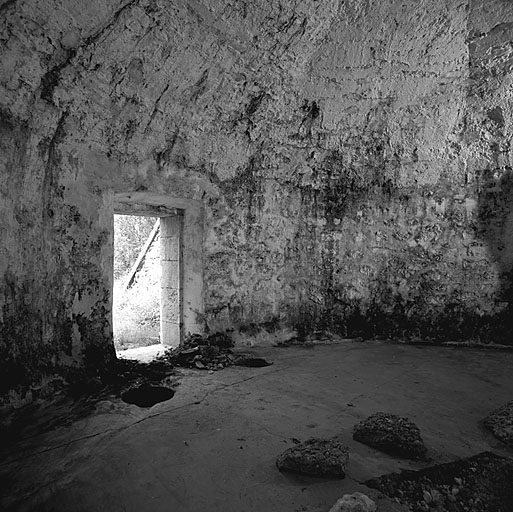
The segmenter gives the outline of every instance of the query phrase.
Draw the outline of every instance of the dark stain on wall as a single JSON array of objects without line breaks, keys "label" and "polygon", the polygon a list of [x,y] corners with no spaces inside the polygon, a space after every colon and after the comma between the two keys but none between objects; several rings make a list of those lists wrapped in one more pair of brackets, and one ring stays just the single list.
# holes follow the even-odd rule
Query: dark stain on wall
[{"label": "dark stain on wall", "polygon": [[481,155],[473,169],[475,176],[474,186],[478,201],[478,220],[475,235],[485,243],[491,257],[491,262],[497,269],[500,279],[495,296],[498,313],[490,318],[489,330],[494,338],[507,343],[513,343],[513,247],[513,172],[510,159],[511,147],[511,140],[505,120],[505,111],[511,111],[513,102],[509,94],[505,94],[503,82],[505,76],[511,72],[511,39],[513,35],[513,23],[498,23],[486,34],[472,34],[469,45],[470,71],[470,79],[467,95],[468,112],[465,122],[465,140],[470,147],[474,144],[479,144]]},{"label": "dark stain on wall", "polygon": [[479,234],[486,244],[499,271],[500,282],[495,301],[502,304],[503,310],[496,320],[497,327],[502,327],[497,335],[506,342],[513,343],[513,209],[513,170],[508,167],[489,172],[484,172],[480,183],[479,206]]},{"label": "dark stain on wall", "polygon": [[260,171],[263,165],[263,156],[260,148],[250,157],[247,166],[234,178],[219,184],[224,193],[226,199],[234,210],[241,208],[244,212],[246,234],[249,236],[257,236],[259,231],[258,219],[259,213],[262,209],[264,199],[262,186],[263,184]]},{"label": "dark stain on wall", "polygon": [[387,141],[372,137],[365,146],[359,148],[359,154],[356,161],[349,163],[343,153],[339,151],[333,151],[324,160],[322,166],[323,186],[320,201],[323,206],[324,215],[329,222],[333,222],[333,218],[341,218],[347,215],[351,215],[361,202],[380,194],[390,195],[394,186],[392,181],[383,175],[384,164],[383,159],[383,148]]},{"label": "dark stain on wall", "polygon": [[27,281],[21,283],[9,270],[3,277],[5,300],[2,313],[3,320],[0,324],[0,356],[2,363],[2,372],[0,372],[0,396],[12,389],[27,389],[31,382],[38,379],[45,367],[50,365],[48,355],[41,344],[33,344],[34,340],[41,340],[43,329],[43,318],[40,310],[27,302],[27,297],[31,296],[32,283]]}]

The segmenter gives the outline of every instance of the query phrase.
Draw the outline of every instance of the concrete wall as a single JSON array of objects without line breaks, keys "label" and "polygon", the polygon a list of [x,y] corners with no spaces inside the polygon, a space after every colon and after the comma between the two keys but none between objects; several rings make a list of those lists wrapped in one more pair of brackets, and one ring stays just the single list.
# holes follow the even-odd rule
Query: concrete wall
[{"label": "concrete wall", "polygon": [[413,335],[420,332],[438,339],[469,337],[508,341],[511,310],[511,154],[513,4],[508,0],[332,0],[231,2],[220,0],[189,2],[94,0],[87,4],[54,0],[19,0],[0,4],[0,147],[0,359],[3,365],[1,391],[26,388],[27,384],[71,366],[96,370],[112,359],[110,308],[113,194],[150,193],[197,202],[203,211],[205,263],[204,315],[197,322],[213,330],[260,324],[333,329],[344,335]]}]

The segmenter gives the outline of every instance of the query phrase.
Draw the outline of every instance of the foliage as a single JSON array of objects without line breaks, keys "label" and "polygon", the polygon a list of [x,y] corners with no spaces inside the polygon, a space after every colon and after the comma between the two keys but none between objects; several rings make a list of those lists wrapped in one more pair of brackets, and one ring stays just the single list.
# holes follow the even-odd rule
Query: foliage
[{"label": "foliage", "polygon": [[125,290],[122,281],[116,281],[114,291],[113,319],[114,329],[114,343],[117,350],[132,348],[160,343],[160,300],[158,287],[137,282],[132,288]]},{"label": "foliage", "polygon": [[158,282],[154,282],[145,275],[139,277],[128,291],[124,286],[127,275],[139,255],[157,220],[153,217],[114,215],[114,300],[113,309],[114,343],[117,350],[144,346],[159,343],[160,319],[160,293]]},{"label": "foliage", "polygon": [[114,215],[114,277],[116,280],[124,277],[129,271],[131,267],[135,262],[141,249],[146,241],[152,230],[157,219],[151,217],[120,215]]}]

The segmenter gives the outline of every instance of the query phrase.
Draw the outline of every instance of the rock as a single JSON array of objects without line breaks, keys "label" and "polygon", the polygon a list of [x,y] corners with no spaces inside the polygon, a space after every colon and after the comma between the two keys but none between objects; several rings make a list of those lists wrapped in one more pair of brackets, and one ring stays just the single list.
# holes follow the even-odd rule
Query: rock
[{"label": "rock", "polygon": [[353,434],[353,439],[388,453],[409,458],[419,458],[425,454],[426,448],[420,434],[420,431],[415,424],[407,419],[388,413],[378,412],[355,426]]},{"label": "rock", "polygon": [[77,48],[80,44],[81,40],[81,36],[79,30],[69,30],[62,35],[61,43],[62,47],[66,49],[72,49]]},{"label": "rock", "polygon": [[344,478],[348,459],[348,449],[335,439],[323,439],[311,438],[303,443],[288,449],[279,456],[276,461],[276,465],[280,471],[289,471],[314,476],[320,476]]},{"label": "rock", "polygon": [[377,510],[377,506],[374,501],[364,494],[357,492],[350,495],[349,494],[345,495],[335,503],[335,505],[331,508],[329,512],[374,512]]},{"label": "rock", "polygon": [[497,438],[513,449],[513,400],[493,411],[485,418],[484,423],[485,427],[489,429],[493,434]]}]

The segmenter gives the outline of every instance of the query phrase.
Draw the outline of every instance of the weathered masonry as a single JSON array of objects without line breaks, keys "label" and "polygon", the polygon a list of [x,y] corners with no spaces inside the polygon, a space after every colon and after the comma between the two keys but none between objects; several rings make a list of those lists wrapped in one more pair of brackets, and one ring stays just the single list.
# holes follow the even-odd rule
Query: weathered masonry
[{"label": "weathered masonry", "polygon": [[[12,401],[74,368],[94,373],[108,367],[115,356],[112,341],[112,217],[119,203],[183,210],[183,227],[169,226],[169,237],[182,233],[183,269],[182,323],[184,331],[295,330],[302,334],[326,329],[344,336],[428,338],[436,341],[470,339],[511,343],[513,245],[512,115],[513,3],[508,0],[329,0],[232,2],[228,1],[93,0],[85,5],[54,0],[13,0],[0,4],[0,394]],[[167,318],[165,329],[180,329],[177,319]],[[169,253],[169,277],[174,280],[172,259]]]}]

